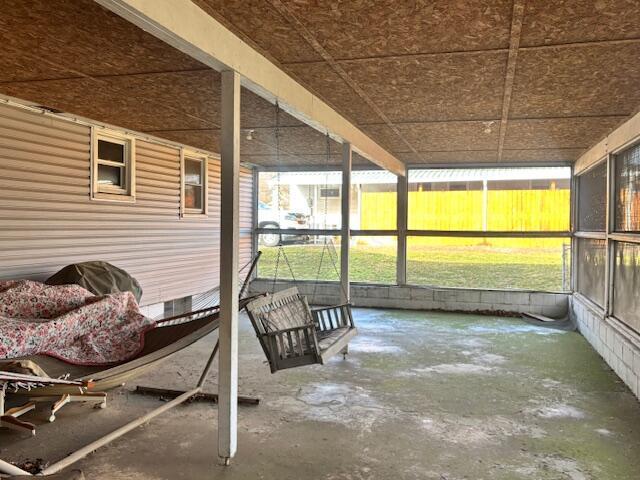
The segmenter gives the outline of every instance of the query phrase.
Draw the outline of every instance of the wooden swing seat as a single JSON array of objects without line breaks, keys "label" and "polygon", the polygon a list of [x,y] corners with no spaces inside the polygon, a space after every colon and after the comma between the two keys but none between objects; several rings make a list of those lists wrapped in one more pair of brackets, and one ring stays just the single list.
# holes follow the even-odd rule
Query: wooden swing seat
[{"label": "wooden swing seat", "polygon": [[273,373],[283,369],[314,364],[324,364],[331,357],[341,352],[346,352],[349,341],[358,333],[352,318],[350,304],[310,309],[305,297],[298,292],[297,288],[294,287],[253,300],[245,307]]}]

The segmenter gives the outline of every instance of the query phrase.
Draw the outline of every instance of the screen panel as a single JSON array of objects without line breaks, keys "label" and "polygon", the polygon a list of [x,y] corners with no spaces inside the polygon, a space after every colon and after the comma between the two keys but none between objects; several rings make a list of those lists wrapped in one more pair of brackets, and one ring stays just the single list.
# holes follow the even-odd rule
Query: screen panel
[{"label": "screen panel", "polygon": [[279,246],[276,242],[271,242],[270,234],[263,234],[258,237],[259,248],[262,253],[258,266],[258,278],[284,280],[339,281],[340,277],[340,236],[278,235]]},{"label": "screen panel", "polygon": [[397,226],[397,177],[389,172],[378,170],[360,170],[351,172],[350,225],[352,230],[395,230]]},{"label": "screen panel", "polygon": [[410,284],[430,286],[488,289],[517,289],[547,291],[567,291],[570,274],[570,242],[568,238],[489,238],[467,237],[422,237],[415,236],[407,238],[407,280]]},{"label": "screen panel", "polygon": [[341,225],[341,193],[342,173],[338,171],[310,171],[308,172],[259,172],[258,179],[258,227],[263,228],[300,229],[339,229]]},{"label": "screen panel", "polygon": [[605,276],[606,256],[606,241],[597,239],[577,238],[577,291],[595,303],[600,306],[604,305]]},{"label": "screen panel", "polygon": [[396,284],[397,258],[397,238],[394,236],[354,236],[351,241],[349,266],[350,268],[350,281],[356,282],[380,284]]},{"label": "screen panel", "polygon": [[607,180],[606,167],[606,161],[578,177],[578,223],[577,227],[579,231],[606,231],[606,184]]},{"label": "screen panel", "polygon": [[624,152],[616,156],[615,163],[615,230],[619,232],[625,232],[640,233],[640,144],[639,144],[628,149]]},{"label": "screen panel", "polygon": [[615,242],[614,249],[615,253],[614,276],[613,309],[614,316],[635,330],[640,332],[640,295],[637,294],[640,292],[640,244],[636,244],[625,242]]},{"label": "screen panel", "polygon": [[430,169],[409,171],[408,226],[410,230],[466,231],[511,231],[516,232],[539,231],[568,231],[570,226],[570,169],[566,167],[542,167],[538,168]]}]

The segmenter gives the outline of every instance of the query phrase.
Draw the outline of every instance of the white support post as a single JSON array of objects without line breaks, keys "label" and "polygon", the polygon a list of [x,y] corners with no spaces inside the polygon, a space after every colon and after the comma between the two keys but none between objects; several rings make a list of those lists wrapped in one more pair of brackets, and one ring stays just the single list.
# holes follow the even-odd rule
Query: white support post
[{"label": "white support post", "polygon": [[350,236],[350,208],[351,186],[352,148],[351,143],[343,143],[342,148],[342,168],[341,225],[341,303],[348,303],[350,299],[349,264]]},{"label": "white support post", "polygon": [[237,441],[238,322],[239,206],[240,138],[240,75],[233,71],[222,71],[221,105],[221,200],[220,265],[220,318],[219,337],[220,349],[219,366],[218,453],[227,466],[237,450]]},{"label": "white support post", "polygon": [[397,243],[397,268],[396,281],[398,285],[406,285],[407,280],[406,275],[407,234],[408,188],[408,173],[403,176],[398,176],[397,185],[397,228],[398,232]]}]

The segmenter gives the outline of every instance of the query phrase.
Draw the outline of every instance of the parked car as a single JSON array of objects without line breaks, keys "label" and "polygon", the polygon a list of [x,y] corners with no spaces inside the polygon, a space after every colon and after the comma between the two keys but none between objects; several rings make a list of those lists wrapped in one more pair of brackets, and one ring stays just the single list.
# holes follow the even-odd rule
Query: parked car
[{"label": "parked car", "polygon": [[[259,202],[258,207],[258,228],[286,229],[309,229],[309,216],[303,213],[276,209],[263,202]],[[277,246],[283,242],[292,243],[306,243],[309,239],[309,235],[283,235],[274,232],[273,234],[269,233],[264,233],[259,236],[259,244],[269,247]]]}]

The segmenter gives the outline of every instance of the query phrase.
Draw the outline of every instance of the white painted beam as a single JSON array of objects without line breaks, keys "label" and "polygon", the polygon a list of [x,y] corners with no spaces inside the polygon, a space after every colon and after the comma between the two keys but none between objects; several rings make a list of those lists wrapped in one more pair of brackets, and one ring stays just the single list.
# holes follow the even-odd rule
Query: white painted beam
[{"label": "white painted beam", "polygon": [[223,71],[222,76],[221,104],[221,201],[220,264],[220,321],[219,332],[220,352],[219,363],[218,454],[226,465],[235,454],[237,446],[237,403],[238,361],[238,314],[239,214],[240,142],[240,75],[232,71]]},{"label": "white painted beam", "polygon": [[289,113],[312,127],[324,132],[328,131],[336,141],[350,143],[355,151],[372,162],[396,174],[404,174],[405,164],[383,148],[326,103],[306,89],[278,67],[189,0],[93,0],[101,5],[176,48],[218,71],[232,70],[241,73],[243,86],[273,103],[277,99],[281,107]]},{"label": "white painted beam", "polygon": [[351,187],[352,149],[350,143],[343,143],[342,148],[342,185],[341,208],[341,274],[340,278],[341,286],[341,303],[348,303],[350,300],[349,259],[350,249],[350,209]]}]

